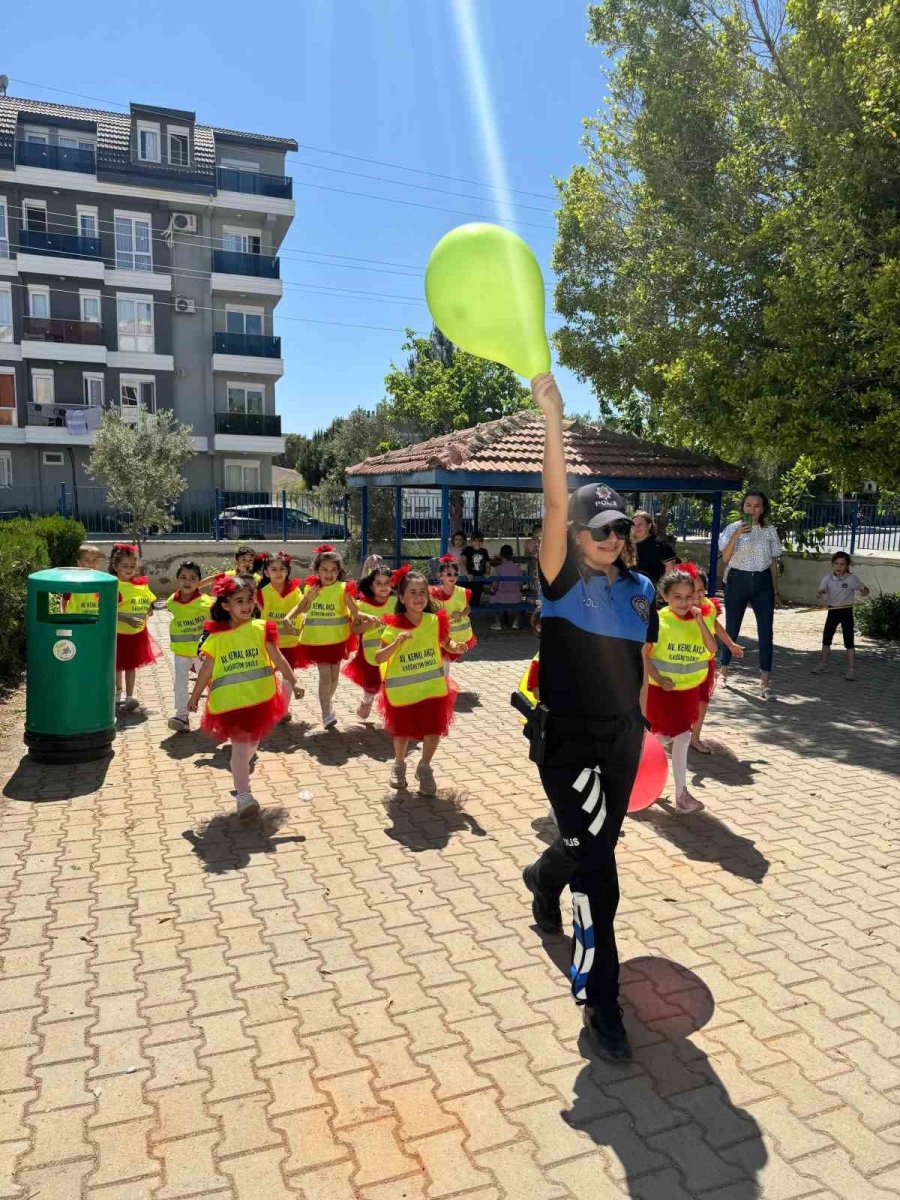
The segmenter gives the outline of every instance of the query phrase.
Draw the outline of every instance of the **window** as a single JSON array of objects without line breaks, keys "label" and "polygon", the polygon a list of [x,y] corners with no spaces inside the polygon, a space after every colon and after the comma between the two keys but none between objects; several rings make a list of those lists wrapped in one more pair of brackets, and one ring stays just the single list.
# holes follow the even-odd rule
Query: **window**
[{"label": "window", "polygon": [[32,387],[32,400],[35,405],[53,404],[55,398],[54,377],[53,370],[33,369],[31,373]]},{"label": "window", "polygon": [[258,232],[226,228],[223,229],[222,244],[224,250],[233,252],[257,254],[261,253],[261,236]]},{"label": "window", "polygon": [[99,292],[80,291],[80,304],[81,320],[85,322],[91,322],[99,324],[101,321],[101,297]]},{"label": "window", "polygon": [[59,135],[57,144],[61,147],[91,152],[95,151],[94,141],[84,138],[67,135]]},{"label": "window", "polygon": [[123,420],[136,421],[140,410],[155,412],[155,378],[151,376],[143,376],[121,375],[119,399]]},{"label": "window", "polygon": [[60,467],[64,465],[64,457],[62,452],[44,451],[42,456],[43,464],[46,466]]},{"label": "window", "polygon": [[0,258],[10,258],[9,247],[8,232],[7,203],[5,197],[0,197]]},{"label": "window", "polygon": [[154,350],[153,297],[124,296],[118,295],[117,300],[118,346],[119,351],[134,351],[151,354]]},{"label": "window", "polygon": [[227,384],[228,413],[259,415],[264,412],[265,398],[265,390],[262,386],[239,384]]},{"label": "window", "polygon": [[0,374],[0,427],[4,426],[8,427],[17,425],[15,375],[13,371],[5,371]]},{"label": "window", "polygon": [[83,398],[86,405],[94,407],[102,407],[104,399],[104,374],[92,373],[84,373],[83,378]]},{"label": "window", "polygon": [[47,206],[45,201],[25,199],[23,203],[23,216],[25,228],[30,231],[47,233]]},{"label": "window", "polygon": [[10,488],[13,486],[12,465],[11,451],[0,451],[0,488]]},{"label": "window", "polygon": [[170,165],[181,166],[188,166],[190,159],[190,145],[189,130],[185,128],[168,126],[168,157]]},{"label": "window", "polygon": [[47,145],[49,142],[49,135],[47,131],[43,129],[33,128],[26,127],[24,133],[24,139],[27,143]]},{"label": "window", "polygon": [[151,240],[151,220],[149,215],[116,212],[114,217],[115,235],[116,265],[118,269],[151,271],[152,267]]},{"label": "window", "polygon": [[11,286],[7,284],[0,284],[0,342],[13,342],[13,328]]},{"label": "window", "polygon": [[138,157],[141,161],[154,162],[160,162],[160,128],[158,124],[139,121],[137,125],[137,135]]},{"label": "window", "polygon": [[224,464],[224,485],[226,491],[235,492],[260,492],[260,470],[258,462],[230,461],[226,460]]},{"label": "window", "polygon": [[230,169],[252,172],[258,172],[260,168],[258,163],[254,162],[244,161],[239,159],[221,158],[219,166]]},{"label": "window", "polygon": [[50,293],[49,288],[44,287],[28,286],[28,315],[33,318],[44,319],[50,319]]},{"label": "window", "polygon": [[98,211],[96,207],[78,205],[76,209],[78,236],[88,238],[96,238],[98,235]]},{"label": "window", "polygon": [[230,333],[262,335],[263,331],[264,309],[237,309],[228,307],[226,313],[226,331]]}]

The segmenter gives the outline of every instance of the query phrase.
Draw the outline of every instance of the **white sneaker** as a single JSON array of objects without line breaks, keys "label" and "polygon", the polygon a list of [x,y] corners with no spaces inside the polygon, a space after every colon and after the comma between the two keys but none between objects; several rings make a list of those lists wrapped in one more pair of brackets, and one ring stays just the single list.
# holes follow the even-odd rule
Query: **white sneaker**
[{"label": "white sneaker", "polygon": [[323,725],[325,730],[329,730],[333,728],[337,725],[337,718],[334,712],[332,711],[323,719]]},{"label": "white sneaker", "polygon": [[136,697],[132,696],[127,696],[124,701],[123,707],[126,712],[131,712],[136,710],[140,707],[140,703]]},{"label": "white sneaker", "polygon": [[419,795],[430,797],[437,794],[437,786],[433,770],[430,764],[420,762],[416,769],[416,776],[419,782]]},{"label": "white sneaker", "polygon": [[844,678],[848,681],[854,681],[858,678],[854,668],[849,668],[846,672]]},{"label": "white sneaker", "polygon": [[395,760],[392,764],[389,780],[389,786],[394,790],[406,790],[407,786],[407,779],[406,766],[405,762],[399,762]]},{"label": "white sneaker", "polygon": [[260,809],[259,803],[250,792],[237,794],[236,799],[236,813],[241,820],[248,820],[258,816]]},{"label": "white sneaker", "polygon": [[700,800],[695,797],[685,788],[678,796],[676,800],[676,810],[681,813],[691,813],[703,810],[705,806]]},{"label": "white sneaker", "polygon": [[372,709],[373,699],[364,699],[359,705],[357,711],[357,716],[364,720],[369,717]]},{"label": "white sneaker", "polygon": [[496,621],[491,624],[490,629],[493,631],[502,631],[502,624],[498,621]]},{"label": "white sneaker", "polygon": [[189,720],[176,715],[169,719],[167,724],[168,728],[178,733],[186,733],[190,732]]},{"label": "white sneaker", "polygon": [[812,674],[817,675],[822,674],[827,668],[827,663],[821,662],[812,669]]}]

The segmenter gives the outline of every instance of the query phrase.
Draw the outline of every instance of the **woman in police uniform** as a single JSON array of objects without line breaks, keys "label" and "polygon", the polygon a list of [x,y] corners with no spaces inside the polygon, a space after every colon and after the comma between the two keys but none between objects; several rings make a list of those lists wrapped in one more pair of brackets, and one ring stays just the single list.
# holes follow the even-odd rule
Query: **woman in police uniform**
[{"label": "woman in police uniform", "polygon": [[548,933],[562,932],[560,897],[566,885],[572,890],[574,923],[572,989],[593,1048],[608,1057],[625,1060],[631,1053],[618,1000],[619,963],[613,928],[619,893],[614,852],[639,762],[645,726],[639,703],[644,679],[643,645],[656,640],[658,625],[652,583],[632,570],[635,561],[630,522],[619,495],[605,484],[585,484],[568,499],[561,396],[553,376],[545,373],[532,381],[533,396],[545,417],[543,534],[539,554],[541,609],[540,700],[550,713],[540,779],[555,814],[560,836],[522,875],[533,898],[532,908],[537,927]]}]

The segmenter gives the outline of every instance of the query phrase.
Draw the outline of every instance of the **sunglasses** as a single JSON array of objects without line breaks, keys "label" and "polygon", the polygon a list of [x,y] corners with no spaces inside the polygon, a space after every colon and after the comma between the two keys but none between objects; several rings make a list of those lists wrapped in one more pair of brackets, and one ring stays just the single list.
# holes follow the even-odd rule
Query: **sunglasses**
[{"label": "sunglasses", "polygon": [[629,519],[619,519],[603,526],[595,527],[580,527],[588,531],[594,543],[601,543],[608,540],[610,533],[615,533],[618,538],[624,540],[631,534],[632,524]]}]

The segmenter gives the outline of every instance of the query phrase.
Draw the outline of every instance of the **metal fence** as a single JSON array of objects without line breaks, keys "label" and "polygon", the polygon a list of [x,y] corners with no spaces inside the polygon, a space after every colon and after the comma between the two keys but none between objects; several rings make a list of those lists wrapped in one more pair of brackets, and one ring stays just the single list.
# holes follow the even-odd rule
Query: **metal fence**
[{"label": "metal fence", "polygon": [[805,532],[822,531],[822,549],[832,551],[843,549],[852,554],[857,550],[888,551],[900,551],[900,512],[884,509],[874,503],[868,504],[855,501],[826,501],[809,505],[801,526]]}]

